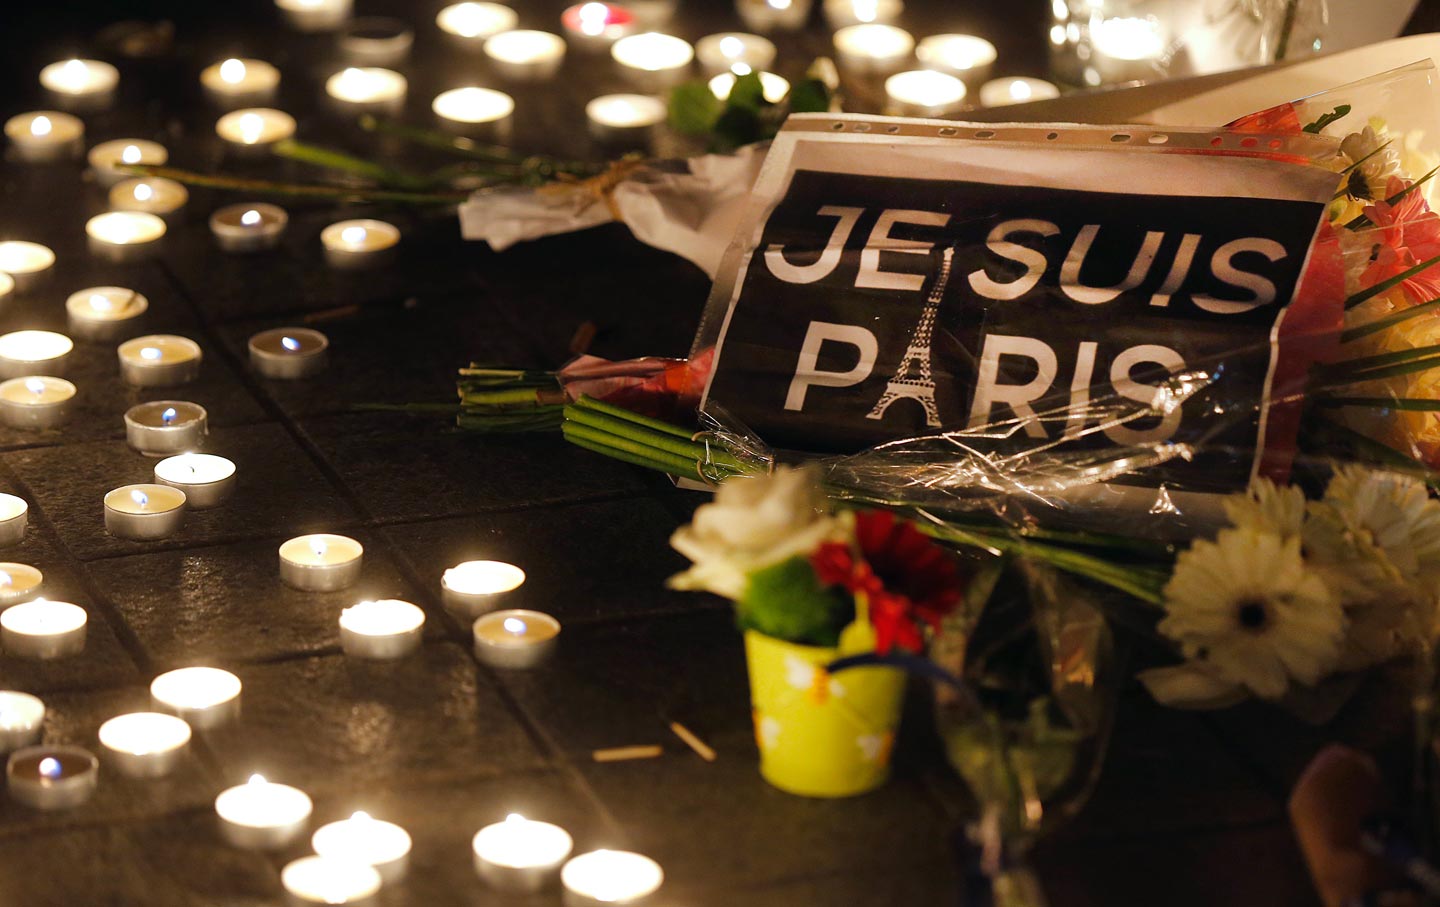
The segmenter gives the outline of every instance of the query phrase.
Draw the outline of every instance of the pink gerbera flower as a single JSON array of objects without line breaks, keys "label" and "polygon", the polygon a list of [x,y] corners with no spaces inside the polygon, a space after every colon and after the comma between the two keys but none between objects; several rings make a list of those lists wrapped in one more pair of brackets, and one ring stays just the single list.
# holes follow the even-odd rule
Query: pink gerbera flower
[{"label": "pink gerbera flower", "polygon": [[[1374,242],[1369,265],[1360,277],[1361,285],[1368,288],[1405,272],[1425,262],[1440,258],[1440,216],[1430,210],[1421,192],[1411,191],[1393,205],[1381,200],[1365,208],[1365,215],[1376,227],[1365,231]],[[1440,297],[1440,261],[1401,282],[1400,286],[1411,304],[1420,304]],[[1387,197],[1393,197],[1408,187],[1411,183],[1398,177],[1391,177],[1387,187]]]}]

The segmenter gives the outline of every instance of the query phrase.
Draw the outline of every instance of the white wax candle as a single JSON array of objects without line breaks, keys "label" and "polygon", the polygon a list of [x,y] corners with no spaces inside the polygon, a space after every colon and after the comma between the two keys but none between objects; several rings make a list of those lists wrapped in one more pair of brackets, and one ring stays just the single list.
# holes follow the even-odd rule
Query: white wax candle
[{"label": "white wax candle", "polygon": [[914,70],[896,74],[886,79],[885,88],[887,99],[894,114],[901,115],[936,117],[954,113],[960,109],[966,97],[966,86],[962,80],[950,74],[934,70]]},{"label": "white wax candle", "polygon": [[294,135],[297,125],[293,117],[282,111],[269,108],[246,108],[228,113],[218,119],[215,128],[218,136],[236,148],[245,149],[267,149],[271,146]]},{"label": "white wax candle", "polygon": [[592,0],[566,8],[562,13],[561,23],[571,44],[594,48],[601,48],[630,33],[636,25],[635,15],[623,6]]},{"label": "white wax candle", "polygon": [[504,891],[535,892],[552,882],[562,864],[573,850],[573,840],[568,832],[554,824],[527,819],[519,814],[510,814],[502,821],[484,827],[471,839],[476,872],[491,885]]},{"label": "white wax candle", "polygon": [[302,791],[287,785],[270,782],[256,773],[246,783],[223,791],[215,800],[215,811],[220,819],[222,832],[232,845],[249,849],[277,849],[285,846],[302,832],[313,808],[312,800]]},{"label": "white wax candle", "polygon": [[333,591],[351,585],[358,578],[363,562],[363,546],[352,538],[331,534],[313,534],[292,538],[279,547],[280,575],[285,584],[303,591]]},{"label": "white wax candle", "polygon": [[962,34],[941,34],[929,36],[921,40],[916,49],[916,56],[922,64],[929,68],[946,71],[966,79],[973,73],[985,71],[997,60],[997,50],[991,42],[977,36]]},{"label": "white wax candle", "polygon": [[298,859],[286,865],[281,874],[282,885],[292,898],[306,904],[351,905],[366,903],[378,892],[382,884],[382,877],[374,867],[352,859],[320,856],[316,855]]},{"label": "white wax candle", "polygon": [[250,338],[248,343],[251,365],[261,376],[272,379],[293,380],[312,376],[323,370],[327,362],[329,342],[324,334],[309,328],[283,327],[260,332]]},{"label": "white wax candle", "polygon": [[55,111],[41,111],[16,115],[7,120],[4,127],[5,134],[21,159],[31,161],[49,161],[73,156],[80,149],[84,134],[83,122],[78,118],[66,113]]},{"label": "white wax candle", "polygon": [[280,81],[280,73],[278,69],[266,61],[247,58],[230,58],[210,65],[202,71],[200,78],[203,87],[214,100],[227,103],[264,100],[273,95]]},{"label": "white wax candle", "polygon": [[482,87],[464,87],[443,92],[433,100],[432,109],[435,114],[445,120],[466,125],[491,124],[500,122],[511,116],[515,105],[511,96],[502,92]]},{"label": "white wax candle", "polygon": [[188,746],[192,735],[191,727],[184,721],[172,715],[149,712],[138,712],[119,716],[102,723],[98,732],[100,743],[111,755],[113,762],[123,773],[139,777],[156,777],[169,773],[178,763]]},{"label": "white wax candle", "polygon": [[760,31],[769,31],[773,29],[796,30],[804,27],[811,9],[811,0],[735,0],[736,10],[746,27]]},{"label": "white wax candle", "polygon": [[185,453],[163,459],[156,464],[153,471],[156,482],[174,487],[185,493],[188,506],[193,509],[209,509],[224,503],[233,492],[236,467],[232,461],[222,456],[198,453]]},{"label": "white wax candle", "polygon": [[49,248],[41,244],[25,241],[9,240],[0,242],[0,270],[15,279],[17,286],[23,287],[33,284],[51,268],[55,261],[55,253]]},{"label": "white wax candle", "polygon": [[124,178],[112,187],[109,194],[109,202],[112,209],[118,211],[134,211],[164,216],[173,214],[183,208],[190,196],[182,183],[162,177]]},{"label": "white wax candle", "polygon": [[664,122],[667,116],[667,109],[663,100],[651,96],[634,94],[613,94],[594,98],[586,104],[586,114],[592,135],[601,141],[642,140],[650,129]]},{"label": "white wax candle", "polygon": [[348,18],[353,6],[353,0],[275,0],[275,5],[283,12],[291,26],[301,31],[324,31],[336,28]]},{"label": "white wax candle", "polygon": [[[77,390],[74,385],[62,379],[48,376],[30,375],[0,382],[0,421],[14,428],[31,429],[51,428],[61,423]],[[3,591],[0,591],[0,602],[3,602]]]},{"label": "white wax candle", "polygon": [[97,105],[107,103],[112,97],[119,80],[118,70],[112,65],[103,61],[79,59],[72,59],[47,65],[40,71],[39,80],[43,88],[68,101]]},{"label": "white wax candle", "polygon": [[267,203],[241,203],[223,207],[212,214],[209,224],[216,241],[224,251],[236,253],[256,252],[272,248],[278,243],[288,224],[288,214],[283,208]]},{"label": "white wax candle", "polygon": [[567,895],[573,895],[580,903],[623,904],[635,902],[652,894],[660,888],[665,876],[658,863],[648,857],[635,853],[601,849],[577,856],[565,864],[561,876]]},{"label": "white wax candle", "polygon": [[183,491],[164,485],[147,483],[123,486],[107,493],[104,498],[103,514],[106,529],[112,536],[129,540],[144,541],[166,538],[178,531],[184,522],[188,499]]},{"label": "white wax candle", "polygon": [[695,46],[695,54],[702,68],[710,75],[733,71],[739,74],[770,69],[777,53],[774,43],[758,35],[735,32],[727,32],[709,35],[700,39]]},{"label": "white wax candle", "polygon": [[342,648],[348,654],[356,657],[385,659],[402,657],[416,650],[420,643],[425,617],[424,612],[412,603],[398,600],[361,601],[342,611],[339,620]]},{"label": "white wax candle", "polygon": [[0,335],[0,377],[6,378],[39,375],[60,375],[64,373],[66,362],[73,348],[73,342],[66,336],[55,332],[27,330]]},{"label": "white wax candle", "polygon": [[442,588],[445,593],[466,596],[493,596],[516,590],[526,581],[526,574],[521,568],[509,563],[487,560],[474,560],[460,563],[444,572],[442,576]]},{"label": "white wax candle", "polygon": [[1050,99],[1058,97],[1060,93],[1058,87],[1048,81],[1027,77],[1009,77],[992,80],[981,87],[980,100],[985,107],[997,107]]},{"label": "white wax candle", "polygon": [[[790,90],[790,82],[779,75],[768,72],[759,72],[762,94],[767,101],[778,103],[786,97]],[[728,98],[738,78],[735,73],[727,72],[714,76],[708,83],[710,90],[716,98],[723,100]]]},{"label": "white wax candle", "polygon": [[903,13],[904,5],[903,0],[825,0],[823,11],[829,27],[834,30],[858,24],[878,23],[883,24],[893,23]]},{"label": "white wax candle", "polygon": [[46,710],[42,701],[33,695],[14,691],[0,691],[0,754],[8,753],[37,743],[41,738]]},{"label": "white wax candle", "polygon": [[198,374],[203,355],[198,344],[187,338],[174,335],[147,335],[129,340],[116,347],[122,375],[126,382],[134,386],[171,386],[192,381]]},{"label": "white wax candle", "polygon": [[400,239],[400,230],[391,224],[373,219],[358,219],[338,222],[324,228],[320,236],[327,262],[330,266],[338,268],[354,268],[374,266],[384,263]]},{"label": "white wax candle", "polygon": [[132,211],[113,211],[92,217],[85,226],[90,250],[94,253],[112,260],[127,261],[152,252],[167,230],[164,220],[154,214]]},{"label": "white wax candle", "polygon": [[175,509],[185,504],[185,496],[176,489],[150,484],[121,486],[105,495],[105,503],[107,507],[124,514],[141,515],[161,513]]},{"label": "white wax candle", "polygon": [[325,85],[327,95],[339,102],[366,107],[384,107],[395,108],[402,105],[408,88],[408,82],[404,76],[392,70],[378,67],[348,67],[328,78]]},{"label": "white wax candle", "polygon": [[1165,55],[1168,43],[1165,32],[1159,21],[1152,17],[1111,17],[1093,23],[1090,30],[1092,53],[1091,63],[1100,83],[1105,84],[1151,79],[1161,74],[1160,64]]},{"label": "white wax candle", "polygon": [[412,845],[411,836],[399,825],[374,818],[362,811],[357,811],[348,818],[321,826],[312,837],[312,848],[320,857],[351,859],[374,867],[387,883],[398,880],[405,874]]},{"label": "white wax candle", "polygon": [[84,609],[71,603],[38,599],[33,601],[16,604],[0,612],[0,640],[5,651],[14,656],[47,659],[77,654],[83,650],[88,620]]},{"label": "white wax candle", "polygon": [[508,30],[494,34],[485,40],[483,48],[486,55],[503,75],[516,80],[529,80],[549,78],[558,70],[564,58],[566,47],[563,38],[551,33],[532,30]]},{"label": "white wax candle", "polygon": [[127,177],[126,172],[116,169],[121,165],[163,166],[168,160],[168,150],[157,142],[141,139],[116,139],[95,145],[87,155],[88,164],[102,186],[110,186]]},{"label": "white wax candle", "polygon": [[860,24],[845,27],[836,32],[832,38],[841,64],[860,72],[880,72],[900,69],[911,57],[915,43],[909,32],[894,26],[881,24]]},{"label": "white wax candle", "polygon": [[472,628],[476,657],[495,667],[520,669],[534,667],[544,660],[555,648],[561,628],[559,621],[547,614],[529,610],[511,609],[484,614],[475,620]]},{"label": "white wax candle", "polygon": [[458,39],[474,49],[479,50],[485,39],[501,32],[513,30],[519,19],[513,10],[500,4],[488,2],[463,2],[444,7],[436,17],[437,26],[447,34]]},{"label": "white wax candle", "polygon": [[82,289],[70,295],[66,301],[66,310],[71,333],[91,339],[113,339],[148,310],[148,299],[143,295],[129,288],[105,286]]},{"label": "white wax candle", "polygon": [[[16,563],[0,563],[0,609],[34,598],[43,583],[43,573],[31,565]],[[0,727],[3,727],[3,714],[0,714]],[[3,713],[3,702],[0,702],[0,713]]]},{"label": "white wax candle", "polygon": [[195,728],[202,729],[213,727],[233,717],[238,713],[242,684],[239,678],[231,672],[211,667],[187,667],[167,672],[156,677],[150,687],[152,701],[156,708],[175,714]]},{"label": "white wax candle", "polygon": [[684,76],[694,57],[694,49],[689,43],[677,37],[657,32],[648,32],[619,39],[611,48],[612,57],[628,75],[647,84],[659,85],[677,81]]}]

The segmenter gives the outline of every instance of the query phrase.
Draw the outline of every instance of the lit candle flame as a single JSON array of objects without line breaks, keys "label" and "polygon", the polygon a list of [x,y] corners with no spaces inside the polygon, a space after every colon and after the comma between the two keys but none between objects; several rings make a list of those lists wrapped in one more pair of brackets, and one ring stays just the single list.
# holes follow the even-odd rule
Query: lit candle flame
[{"label": "lit candle flame", "polygon": [[93,310],[105,312],[110,311],[114,306],[114,302],[106,295],[99,293],[93,293],[89,298],[89,302]]},{"label": "lit candle flame", "polygon": [[343,242],[352,245],[359,245],[364,242],[368,234],[366,228],[357,226],[348,227],[341,231],[341,238]]},{"label": "lit candle flame", "polygon": [[260,212],[254,209],[251,209],[244,212],[240,218],[240,223],[245,226],[254,226],[260,223],[262,218]]},{"label": "lit candle flame", "polygon": [[854,0],[854,13],[857,20],[864,23],[871,23],[875,21],[878,15],[878,0]]},{"label": "lit candle flame", "polygon": [[62,772],[62,767],[60,761],[52,757],[47,756],[40,761],[39,768],[39,772],[45,779],[54,779],[59,777]]},{"label": "lit candle flame", "polygon": [[13,585],[13,577],[8,572],[0,571],[0,586],[9,587]]},{"label": "lit candle flame", "polygon": [[140,162],[142,157],[141,149],[135,145],[126,145],[120,154],[121,162],[125,164],[136,164]]},{"label": "lit candle flame", "polygon": [[518,827],[529,821],[529,820],[517,813],[512,813],[507,815],[505,822],[508,826]]},{"label": "lit candle flame", "polygon": [[145,202],[151,200],[154,194],[154,191],[151,185],[147,183],[140,183],[134,187],[134,196],[137,201]]},{"label": "lit candle flame", "polygon": [[77,90],[83,87],[90,69],[84,60],[76,59],[71,59],[64,64],[61,71],[61,80],[73,89]]},{"label": "lit candle flame", "polygon": [[247,113],[240,116],[237,123],[240,134],[241,141],[246,144],[254,144],[260,141],[263,135],[264,125],[264,119],[259,114]]},{"label": "lit candle flame", "polygon": [[159,348],[146,346],[141,349],[139,355],[144,359],[152,361],[162,359],[163,353]]},{"label": "lit candle flame", "polygon": [[355,811],[350,818],[350,821],[360,823],[372,822],[373,820],[369,814],[363,811]]},{"label": "lit candle flame", "polygon": [[1014,99],[1018,101],[1028,100],[1033,94],[1033,89],[1028,83],[1022,80],[1015,80],[1010,83],[1009,90],[1010,96]]},{"label": "lit candle flame", "polygon": [[328,546],[324,540],[319,538],[312,538],[310,542],[310,547],[313,554],[318,558],[323,558],[326,554],[328,550]]},{"label": "lit candle flame", "polygon": [[753,70],[751,66],[742,62],[738,62],[731,65],[731,70],[737,77],[750,74]]},{"label": "lit candle flame", "polygon": [[283,348],[289,351],[299,351],[301,347],[300,341],[290,336],[283,336],[281,339],[281,344]]},{"label": "lit candle flame", "polygon": [[786,10],[790,8],[792,4],[792,0],[767,0],[767,4],[772,8],[778,10]]},{"label": "lit candle flame", "polygon": [[732,35],[721,39],[718,46],[722,55],[728,59],[736,59],[742,55],[744,51],[744,42],[739,38]]},{"label": "lit candle flame", "polygon": [[246,72],[246,65],[239,59],[232,58],[224,61],[219,68],[220,78],[225,82],[231,84],[237,84],[245,78]]},{"label": "lit candle flame", "polygon": [[38,137],[48,135],[52,132],[53,126],[52,122],[49,117],[41,115],[34,118],[31,123],[31,134]]},{"label": "lit candle flame", "polygon": [[510,616],[503,621],[503,628],[508,632],[517,636],[524,634],[527,628],[524,621]]},{"label": "lit candle flame", "polygon": [[604,3],[596,2],[591,2],[583,5],[580,9],[578,15],[581,31],[585,34],[591,36],[597,36],[603,33],[608,23],[609,17],[609,9]]},{"label": "lit candle flame", "polygon": [[168,425],[174,422],[178,416],[177,410],[172,407],[168,407],[161,413],[161,420],[163,424]]},{"label": "lit candle flame", "polygon": [[149,498],[144,492],[137,489],[132,489],[130,493],[130,497],[135,504],[142,508],[148,506]]},{"label": "lit candle flame", "polygon": [[247,782],[248,785],[257,786],[264,785],[268,783],[266,779],[260,774],[257,773],[250,776]]},{"label": "lit candle flame", "polygon": [[46,389],[45,381],[38,377],[32,377],[25,380],[25,386],[30,392],[36,396],[42,396]]}]

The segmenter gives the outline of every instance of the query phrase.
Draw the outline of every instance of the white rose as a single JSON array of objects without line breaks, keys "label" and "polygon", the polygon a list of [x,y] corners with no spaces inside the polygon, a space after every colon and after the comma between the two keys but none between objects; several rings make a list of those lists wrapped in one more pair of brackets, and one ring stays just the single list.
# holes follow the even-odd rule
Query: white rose
[{"label": "white rose", "polygon": [[672,534],[671,545],[695,564],[688,570],[671,578],[671,588],[709,591],[734,600],[742,596],[752,573],[814,550],[821,542],[844,533],[842,521],[830,513],[827,499],[813,470],[781,467],[768,476],[732,478],[720,486],[714,501],[698,508],[691,523]]}]

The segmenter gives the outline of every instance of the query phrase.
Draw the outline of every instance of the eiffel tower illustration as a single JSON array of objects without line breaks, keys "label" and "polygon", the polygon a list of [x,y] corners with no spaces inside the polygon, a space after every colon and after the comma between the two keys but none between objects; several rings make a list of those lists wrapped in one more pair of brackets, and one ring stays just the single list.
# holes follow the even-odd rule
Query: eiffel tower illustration
[{"label": "eiffel tower illustration", "polygon": [[954,249],[948,246],[944,251],[940,272],[928,296],[920,319],[912,335],[905,354],[881,397],[866,418],[881,420],[889,406],[901,398],[916,400],[924,409],[928,426],[938,428],[941,422],[935,399],[935,387],[931,366],[931,351],[933,331],[939,306],[949,280]]}]

